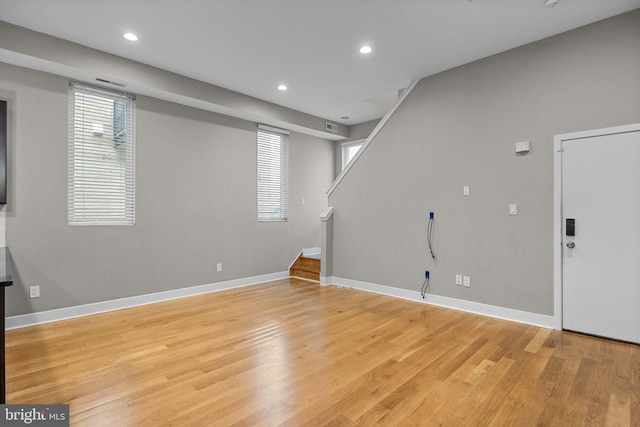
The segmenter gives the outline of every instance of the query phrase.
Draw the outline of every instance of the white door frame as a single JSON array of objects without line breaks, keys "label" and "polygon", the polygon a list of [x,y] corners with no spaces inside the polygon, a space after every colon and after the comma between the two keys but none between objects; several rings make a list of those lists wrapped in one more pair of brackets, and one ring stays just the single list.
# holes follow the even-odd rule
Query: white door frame
[{"label": "white door frame", "polygon": [[562,299],[563,247],[562,224],[562,153],[561,149],[563,141],[622,133],[640,131],[640,123],[628,125],[562,134],[554,136],[554,238],[553,238],[554,250],[554,329],[562,330]]}]

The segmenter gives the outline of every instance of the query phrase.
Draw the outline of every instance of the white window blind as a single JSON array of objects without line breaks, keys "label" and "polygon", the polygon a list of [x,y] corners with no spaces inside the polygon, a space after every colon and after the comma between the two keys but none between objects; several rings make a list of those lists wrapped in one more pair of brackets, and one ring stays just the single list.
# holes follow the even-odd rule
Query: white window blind
[{"label": "white window blind", "polygon": [[288,221],[288,135],[285,131],[273,130],[265,126],[260,126],[257,135],[257,195],[258,221]]},{"label": "white window blind", "polygon": [[363,145],[364,143],[364,139],[342,143],[342,169],[344,169],[347,165],[355,156]]},{"label": "white window blind", "polygon": [[69,119],[69,142],[68,165],[69,171],[68,194],[68,225],[133,225],[135,220],[134,202],[135,154],[135,99],[131,95],[103,90],[76,83],[70,83]]}]

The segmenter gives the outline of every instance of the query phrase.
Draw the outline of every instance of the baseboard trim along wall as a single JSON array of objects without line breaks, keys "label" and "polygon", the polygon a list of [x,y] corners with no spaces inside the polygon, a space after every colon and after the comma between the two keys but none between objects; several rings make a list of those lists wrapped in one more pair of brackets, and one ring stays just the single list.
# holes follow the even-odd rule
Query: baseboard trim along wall
[{"label": "baseboard trim along wall", "polygon": [[[172,290],[82,305],[7,317],[5,323],[6,330],[15,329],[123,309],[192,296],[242,287],[288,278],[289,272],[274,273]],[[545,315],[435,295],[427,294],[424,300],[419,292],[333,276],[320,278],[320,284],[324,286],[333,285],[361,290],[404,299],[487,316],[552,329],[556,325],[554,316]]]},{"label": "baseboard trim along wall", "polygon": [[7,317],[5,321],[6,330],[14,329],[75,318],[149,304],[203,294],[215,292],[288,278],[290,272],[286,271],[214,283],[183,288],[136,296],[106,301],[27,314]]},{"label": "baseboard trim along wall", "polygon": [[419,291],[406,290],[383,285],[376,284],[333,276],[331,277],[321,277],[320,284],[324,286],[332,284],[343,287],[356,289],[404,299],[482,315],[546,328],[553,329],[556,324],[555,317],[496,306],[453,298],[429,294],[423,299]]}]

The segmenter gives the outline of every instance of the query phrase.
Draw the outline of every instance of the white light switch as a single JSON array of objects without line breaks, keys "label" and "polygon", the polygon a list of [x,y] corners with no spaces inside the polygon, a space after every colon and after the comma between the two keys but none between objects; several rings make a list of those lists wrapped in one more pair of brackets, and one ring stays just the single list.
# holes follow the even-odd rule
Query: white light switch
[{"label": "white light switch", "polygon": [[470,194],[470,187],[468,186],[464,186],[463,189],[463,195],[465,196],[469,196]]},{"label": "white light switch", "polygon": [[470,287],[470,276],[463,276],[463,286],[466,287]]},{"label": "white light switch", "polygon": [[509,214],[512,215],[517,215],[517,204],[510,204],[509,207]]},{"label": "white light switch", "polygon": [[521,141],[523,142],[519,142],[515,143],[515,152],[518,153],[525,153],[530,151],[530,146],[529,141]]},{"label": "white light switch", "polygon": [[217,272],[222,272],[222,263],[217,263]]}]

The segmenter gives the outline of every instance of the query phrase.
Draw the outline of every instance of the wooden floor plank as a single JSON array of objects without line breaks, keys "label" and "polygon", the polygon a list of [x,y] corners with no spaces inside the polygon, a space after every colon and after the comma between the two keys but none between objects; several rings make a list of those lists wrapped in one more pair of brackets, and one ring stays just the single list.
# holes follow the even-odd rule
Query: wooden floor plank
[{"label": "wooden floor plank", "polygon": [[613,360],[612,386],[609,391],[610,392],[605,426],[606,425],[611,426],[626,425],[630,425],[631,421],[631,392],[634,387],[632,383],[631,351],[631,348],[625,345],[618,345],[613,348],[611,356]]},{"label": "wooden floor plank", "polygon": [[[631,387],[630,388],[630,425],[635,426],[640,426],[640,346],[631,346],[630,351],[631,351],[630,362],[629,364],[631,373],[630,378]],[[625,368],[619,367],[617,371],[619,375],[623,375],[624,369]],[[621,396],[622,400],[626,398],[626,396]]]},{"label": "wooden floor plank", "polygon": [[640,426],[640,346],[525,325],[350,289],[340,289],[294,278],[21,329],[7,331],[7,403],[69,403],[72,426],[265,426],[288,425],[366,426],[432,425],[471,426],[484,425],[553,426],[578,425]]},{"label": "wooden floor plank", "polygon": [[551,330],[547,329],[539,329],[534,338],[529,343],[525,349],[525,351],[531,352],[533,353],[537,353],[544,343],[551,332]]}]

